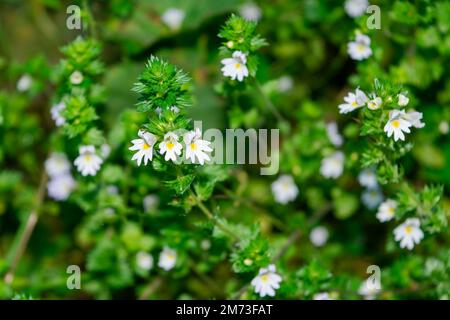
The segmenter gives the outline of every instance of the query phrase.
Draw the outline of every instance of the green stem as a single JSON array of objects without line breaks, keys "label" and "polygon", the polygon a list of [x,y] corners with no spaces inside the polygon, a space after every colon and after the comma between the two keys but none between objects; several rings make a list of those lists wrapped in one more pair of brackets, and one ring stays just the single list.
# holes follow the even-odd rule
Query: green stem
[{"label": "green stem", "polygon": [[267,107],[277,119],[281,122],[286,122],[286,121],[275,106],[274,106],[272,102],[269,98],[264,92],[259,82],[255,77],[255,84],[258,91],[263,98],[264,101]]},{"label": "green stem", "polygon": [[90,8],[87,0],[83,0],[83,6],[86,13],[86,16],[88,24],[88,28],[90,33],[93,38],[97,38],[97,32],[95,20],[94,20],[92,12]]}]

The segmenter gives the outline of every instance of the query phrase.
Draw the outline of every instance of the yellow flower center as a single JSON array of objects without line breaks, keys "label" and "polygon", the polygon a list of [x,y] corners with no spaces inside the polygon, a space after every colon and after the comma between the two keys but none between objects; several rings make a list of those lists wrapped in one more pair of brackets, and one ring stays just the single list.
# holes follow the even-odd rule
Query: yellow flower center
[{"label": "yellow flower center", "polygon": [[190,149],[195,151],[197,149],[197,145],[195,143],[191,143],[190,145]]},{"label": "yellow flower center", "polygon": [[89,155],[85,155],[85,161],[86,161],[88,162],[92,160],[92,157]]},{"label": "yellow flower center", "polygon": [[366,47],[366,46],[362,44],[358,44],[357,46],[357,50],[361,53],[365,51]]},{"label": "yellow flower center", "polygon": [[412,226],[409,226],[409,225],[405,227],[405,233],[410,234],[413,230]]},{"label": "yellow flower center", "polygon": [[241,64],[240,63],[236,63],[235,66],[236,69],[240,69],[241,68]]},{"label": "yellow flower center", "polygon": [[146,150],[150,148],[150,146],[146,143],[144,143],[142,148],[144,149],[142,150]]},{"label": "yellow flower center", "polygon": [[392,121],[392,126],[395,128],[399,128],[400,124],[401,123],[397,120],[393,120],[395,121]]},{"label": "yellow flower center", "polygon": [[167,254],[167,259],[170,260],[174,260],[175,258],[174,254],[170,253]]},{"label": "yellow flower center", "polygon": [[261,281],[263,282],[267,282],[269,280],[269,276],[266,274],[265,274],[261,276]]},{"label": "yellow flower center", "polygon": [[166,145],[166,146],[168,150],[172,150],[174,146],[174,143],[170,141],[171,142],[167,142]]},{"label": "yellow flower center", "polygon": [[351,106],[356,107],[358,106],[358,103],[355,101],[354,100],[351,104]]}]

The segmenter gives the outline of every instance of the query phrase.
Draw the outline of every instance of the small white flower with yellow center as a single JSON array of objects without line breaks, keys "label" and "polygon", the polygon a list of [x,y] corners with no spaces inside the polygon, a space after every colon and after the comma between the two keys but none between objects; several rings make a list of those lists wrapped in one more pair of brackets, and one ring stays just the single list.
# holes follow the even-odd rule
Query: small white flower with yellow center
[{"label": "small white flower with yellow center", "polygon": [[183,10],[176,8],[169,8],[162,14],[161,19],[171,30],[179,30],[182,24],[185,17],[185,13]]},{"label": "small white flower with yellow center", "polygon": [[417,245],[423,239],[424,235],[420,227],[420,220],[416,218],[408,218],[405,222],[394,229],[394,234],[395,240],[400,242],[400,248],[406,248],[411,251],[416,243]]},{"label": "small white flower with yellow center", "polygon": [[366,168],[362,170],[358,176],[358,180],[361,186],[371,189],[377,188],[378,184],[377,177],[375,171],[375,169],[371,167],[372,168]]},{"label": "small white flower with yellow center", "polygon": [[50,180],[47,186],[48,192],[48,196],[57,201],[63,201],[67,199],[76,185],[75,181],[70,174],[71,173],[67,173],[62,175],[54,177]]},{"label": "small white flower with yellow center", "polygon": [[382,100],[381,98],[374,95],[372,95],[370,100],[368,101],[367,106],[370,110],[376,110],[380,108],[382,104]]},{"label": "small white flower with yellow center", "polygon": [[339,113],[344,114],[351,112],[363,106],[368,102],[368,98],[364,92],[358,88],[357,88],[355,92],[356,93],[349,92],[347,96],[343,98],[345,103],[339,105],[338,107],[340,111],[339,112]]},{"label": "small white flower with yellow center", "polygon": [[90,175],[95,176],[101,165],[103,161],[96,153],[95,147],[92,145],[87,145],[85,146],[81,146],[79,150],[79,156],[75,159],[74,163],[77,167],[78,171],[84,176]]},{"label": "small white flower with yellow center", "polygon": [[177,252],[174,250],[168,247],[164,247],[159,257],[158,266],[163,269],[167,271],[171,270],[175,265],[177,260]]},{"label": "small white flower with yellow center", "polygon": [[376,208],[380,205],[383,200],[383,195],[380,189],[377,187],[378,188],[368,189],[363,192],[361,198],[363,203],[367,208],[372,210]]},{"label": "small white flower with yellow center", "polygon": [[402,117],[406,120],[414,127],[417,128],[423,128],[425,125],[426,124],[421,121],[423,117],[423,113],[415,111],[409,111]]},{"label": "small white flower with yellow center", "polygon": [[349,42],[347,51],[350,56],[352,59],[360,61],[366,59],[372,55],[372,50],[370,46],[371,41],[369,37],[363,34],[357,34],[355,40],[356,41]]},{"label": "small white flower with yellow center", "polygon": [[398,105],[402,107],[408,105],[409,101],[409,98],[405,95],[401,93],[398,96]]},{"label": "small white flower with yellow center", "polygon": [[221,70],[224,76],[229,77],[233,80],[237,79],[239,81],[243,81],[244,77],[247,77],[249,74],[246,64],[247,59],[245,54],[240,51],[234,51],[231,58],[226,58],[220,61],[224,66]]},{"label": "small white flower with yellow center", "polygon": [[261,268],[257,276],[251,281],[251,285],[254,287],[255,293],[259,294],[261,298],[267,296],[274,297],[275,295],[275,289],[278,289],[282,280],[281,276],[276,273],[276,269],[275,265],[271,264],[266,268]]},{"label": "small white flower with yellow center", "polygon": [[350,17],[354,18],[362,16],[365,12],[369,4],[368,0],[347,0],[345,3],[344,7],[346,12]]},{"label": "small white flower with yellow center", "polygon": [[335,179],[339,177],[343,173],[344,167],[344,154],[340,151],[338,151],[322,159],[320,170],[321,174],[326,178],[330,178]]},{"label": "small white flower with yellow center", "polygon": [[131,160],[134,161],[135,159],[139,167],[144,159],[144,165],[147,165],[148,161],[151,161],[153,157],[153,149],[157,139],[153,134],[139,129],[138,135],[141,139],[135,139],[131,141],[134,144],[128,149],[132,151],[137,151],[133,156]]},{"label": "small white flower with yellow center", "polygon": [[327,241],[329,236],[329,233],[326,227],[322,226],[318,226],[313,229],[312,230],[309,236],[309,238],[312,244],[317,247],[321,247],[326,244]]},{"label": "small white flower with yellow center", "polygon": [[262,15],[261,9],[255,4],[253,3],[247,3],[243,5],[242,5],[239,10],[240,15],[246,20],[249,21],[254,21],[256,22],[260,20]]},{"label": "small white flower with yellow center", "polygon": [[71,84],[76,85],[77,85],[81,84],[84,78],[81,72],[77,70],[70,75],[70,80]]},{"label": "small white flower with yellow center", "polygon": [[389,112],[389,119],[384,128],[384,130],[387,134],[388,138],[394,135],[394,141],[401,140],[405,141],[405,136],[403,132],[410,133],[410,127],[413,125],[409,121],[405,119],[406,115],[405,110],[398,110],[396,109]]},{"label": "small white flower with yellow center", "polygon": [[16,85],[18,91],[23,92],[27,91],[30,89],[33,82],[33,80],[31,76],[27,74],[26,74],[22,76],[21,76]]},{"label": "small white flower with yellow center", "polygon": [[377,219],[381,222],[385,222],[389,221],[393,219],[395,215],[395,211],[397,207],[397,203],[396,201],[391,199],[388,199],[385,201],[379,206],[378,211],[376,215]]},{"label": "small white flower with yellow center", "polygon": [[299,190],[294,181],[293,176],[284,174],[280,176],[277,180],[273,182],[271,186],[272,192],[275,198],[276,202],[283,204],[287,204],[289,202],[294,201],[298,194]]},{"label": "small white flower with yellow center", "polygon": [[140,268],[144,270],[148,270],[152,269],[153,265],[153,259],[152,255],[146,252],[142,251],[141,251],[136,254],[136,265]]},{"label": "small white flower with yellow center", "polygon": [[186,133],[183,138],[185,145],[186,143],[185,152],[185,158],[190,160],[194,164],[197,158],[199,164],[203,165],[206,161],[210,161],[210,158],[208,154],[214,150],[210,146],[210,142],[205,140],[201,140],[201,133],[199,128],[196,128],[195,131],[191,131]]},{"label": "small white flower with yellow center", "polygon": [[59,176],[67,174],[70,172],[71,165],[67,158],[67,156],[63,153],[52,153],[49,158],[45,161],[45,169],[48,175],[49,176],[53,178]]},{"label": "small white flower with yellow center", "polygon": [[63,103],[65,102],[61,102],[57,104],[52,106],[51,110],[51,116],[54,121],[56,126],[62,126],[64,123],[65,125],[65,118],[61,115],[61,111],[65,109],[66,107],[67,106]]},{"label": "small white flower with yellow center", "polygon": [[172,132],[169,132],[165,134],[164,139],[159,145],[159,151],[161,155],[165,155],[165,160],[167,161],[172,160],[174,163],[177,159],[177,156],[181,155],[182,149],[182,145],[178,142],[179,136]]},{"label": "small white flower with yellow center", "polygon": [[343,138],[340,134],[338,130],[338,127],[336,122],[331,122],[326,125],[326,129],[328,137],[330,141],[334,146],[338,147],[342,145],[343,143]]}]

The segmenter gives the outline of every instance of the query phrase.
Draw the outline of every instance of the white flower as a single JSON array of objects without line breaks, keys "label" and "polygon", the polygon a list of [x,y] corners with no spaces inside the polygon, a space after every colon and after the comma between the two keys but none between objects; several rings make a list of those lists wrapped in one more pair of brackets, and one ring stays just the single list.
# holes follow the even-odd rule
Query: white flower
[{"label": "white flower", "polygon": [[378,188],[374,188],[372,189],[368,189],[363,192],[361,198],[364,205],[369,209],[374,209],[378,207],[383,200],[383,195],[380,189]]},{"label": "white flower", "polygon": [[210,161],[210,157],[207,153],[214,151],[210,146],[210,142],[205,140],[200,139],[201,137],[201,133],[199,128],[196,128],[195,131],[191,131],[186,133],[183,138],[185,145],[186,143],[185,154],[185,158],[190,159],[192,163],[196,163],[195,162],[196,157],[198,161],[202,166],[206,161]]},{"label": "white flower", "polygon": [[376,285],[372,283],[373,282],[369,279],[362,283],[358,291],[359,294],[363,296],[365,300],[371,300],[375,299],[377,294],[381,291],[381,284]]},{"label": "white flower", "polygon": [[28,91],[30,88],[32,84],[33,80],[31,76],[27,74],[23,74],[19,79],[16,86],[18,91],[23,92]]},{"label": "white flower", "polygon": [[323,226],[318,226],[314,228],[313,228],[311,232],[310,233],[309,238],[312,244],[317,247],[321,247],[321,246],[325,245],[328,239],[329,235],[327,228]]},{"label": "white flower", "polygon": [[164,23],[172,30],[179,30],[185,17],[185,13],[183,10],[176,8],[169,8],[162,14],[161,18]]},{"label": "white flower", "polygon": [[322,293],[318,293],[314,294],[313,299],[314,300],[334,300],[329,296],[331,295],[327,292],[320,292]]},{"label": "white flower", "polygon": [[266,295],[271,297],[275,297],[275,289],[278,289],[282,280],[281,276],[276,273],[276,267],[272,264],[265,268],[261,268],[258,274],[251,282],[251,284],[254,288],[256,293],[260,295],[260,297],[265,297]]},{"label": "white flower", "polygon": [[330,141],[334,146],[338,147],[342,145],[343,143],[343,139],[338,130],[338,127],[336,122],[331,122],[326,125],[326,129],[327,135]]},{"label": "white flower", "polygon": [[399,94],[398,97],[398,105],[403,107],[404,106],[408,105],[409,101],[409,99],[406,95],[402,94]]},{"label": "white flower", "polygon": [[275,198],[276,202],[283,204],[285,204],[289,202],[294,201],[298,194],[299,190],[294,181],[293,177],[285,174],[280,176],[277,180],[273,182],[271,186],[272,192]]},{"label": "white flower", "polygon": [[136,263],[138,267],[145,270],[149,270],[152,269],[153,265],[153,259],[152,255],[146,252],[142,251],[141,251],[136,254]]},{"label": "white flower", "polygon": [[108,185],[106,189],[108,193],[112,195],[116,195],[119,194],[119,188],[115,185]]},{"label": "white flower", "polygon": [[241,16],[245,19],[249,21],[254,21],[256,22],[260,20],[262,15],[262,11],[261,10],[256,4],[252,3],[246,3],[241,6],[239,12]]},{"label": "white flower", "polygon": [[182,149],[182,145],[178,141],[179,136],[172,132],[167,132],[164,137],[164,141],[159,144],[159,150],[160,154],[164,155],[165,153],[165,160],[167,161],[172,160],[174,163],[177,159],[177,156],[181,155]]},{"label": "white flower", "polygon": [[232,58],[226,58],[220,61],[224,66],[221,70],[224,76],[229,77],[233,80],[237,79],[238,81],[242,81],[246,77],[250,74],[249,73],[246,64],[247,59],[245,54],[240,51],[236,51],[232,54]]},{"label": "white flower", "polygon": [[55,123],[55,125],[59,127],[60,126],[64,124],[65,124],[65,118],[61,115],[61,111],[66,108],[66,105],[63,103],[65,102],[60,102],[59,104],[53,105],[50,111],[51,111],[51,116]]},{"label": "white flower", "polygon": [[338,107],[340,111],[339,112],[339,113],[344,114],[354,111],[354,110],[363,106],[368,102],[368,99],[366,95],[363,91],[358,88],[357,88],[355,92],[356,93],[349,92],[347,96],[345,97],[344,98],[345,103],[339,105]]},{"label": "white flower", "polygon": [[48,195],[55,200],[59,201],[63,201],[67,199],[70,195],[72,191],[75,187],[75,181],[69,173],[52,178],[49,182],[47,186],[48,191]]},{"label": "white flower", "polygon": [[350,56],[352,59],[360,61],[366,59],[372,55],[372,51],[370,47],[371,40],[368,36],[361,34],[357,34],[356,37],[355,41],[352,41],[348,43],[348,47],[347,51]]},{"label": "white flower", "polygon": [[361,186],[371,189],[376,188],[378,185],[377,177],[375,171],[375,169],[371,167],[372,168],[367,168],[362,170],[358,176],[358,180]]},{"label": "white flower", "polygon": [[367,107],[371,110],[376,110],[380,108],[382,103],[382,99],[379,97],[373,95],[369,101],[368,100]]},{"label": "white flower", "polygon": [[159,197],[156,195],[151,194],[144,197],[143,202],[144,211],[147,212],[151,212],[155,211],[159,204]]},{"label": "white flower", "polygon": [[200,244],[200,247],[204,250],[209,250],[211,247],[211,243],[209,239],[203,239]]},{"label": "white flower", "polygon": [[403,117],[403,119],[407,120],[413,127],[418,128],[423,128],[425,125],[426,124],[421,121],[423,117],[423,113],[415,111],[408,111]]},{"label": "white flower", "polygon": [[148,161],[151,161],[153,156],[153,148],[156,142],[156,137],[151,133],[139,129],[138,135],[141,139],[135,139],[131,141],[134,144],[128,149],[132,151],[137,151],[133,156],[131,160],[133,161],[136,160],[138,166],[140,166],[143,158],[144,160],[144,165],[147,165]]},{"label": "white flower", "polygon": [[287,75],[280,77],[277,82],[277,86],[279,91],[281,92],[285,92],[290,91],[293,87],[294,82],[293,81],[292,77],[291,77]]},{"label": "white flower", "polygon": [[90,175],[95,176],[101,165],[103,161],[96,153],[94,145],[87,145],[79,147],[79,156],[75,159],[74,163],[77,167],[78,171],[84,176]]},{"label": "white flower", "polygon": [[420,220],[416,218],[408,218],[405,222],[394,229],[394,234],[395,240],[400,242],[400,247],[405,249],[405,247],[409,250],[413,249],[414,245],[420,243],[420,242],[424,236],[423,232],[420,228]]},{"label": "white flower", "polygon": [[345,3],[344,7],[346,12],[350,17],[354,18],[362,16],[365,12],[369,4],[368,0],[347,0]]},{"label": "white flower", "polygon": [[376,215],[377,219],[381,222],[384,222],[389,221],[393,219],[395,215],[395,211],[397,207],[397,202],[391,199],[388,199],[385,201],[379,206],[378,211]]},{"label": "white flower", "polygon": [[45,169],[49,177],[50,175],[51,178],[67,174],[70,172],[71,165],[67,158],[67,156],[63,153],[52,153],[48,159],[46,159],[45,164]]},{"label": "white flower", "polygon": [[169,110],[177,114],[181,111],[180,110],[177,106],[170,106]]},{"label": "white flower", "polygon": [[344,154],[340,151],[338,151],[328,156],[323,159],[322,158],[321,164],[320,171],[323,176],[327,178],[333,178],[333,179],[337,178],[343,173],[344,165]]},{"label": "white flower", "polygon": [[409,121],[405,119],[406,113],[402,110],[398,110],[396,109],[389,112],[389,119],[384,128],[384,130],[389,138],[394,134],[394,141],[401,140],[406,140],[403,132],[410,133],[410,129],[409,128],[413,125]]},{"label": "white flower", "polygon": [[77,70],[70,75],[70,82],[74,85],[78,85],[82,82],[84,78],[81,72]]},{"label": "white flower", "polygon": [[158,115],[160,118],[162,115],[162,108],[161,107],[157,107],[155,110],[155,111]]},{"label": "white flower", "polygon": [[167,271],[172,269],[175,266],[177,258],[177,254],[176,251],[170,248],[166,247],[164,247],[159,257],[158,266],[163,269]]},{"label": "white flower", "polygon": [[111,147],[106,143],[105,143],[100,146],[100,154],[103,159],[105,159],[110,155],[111,151]]}]

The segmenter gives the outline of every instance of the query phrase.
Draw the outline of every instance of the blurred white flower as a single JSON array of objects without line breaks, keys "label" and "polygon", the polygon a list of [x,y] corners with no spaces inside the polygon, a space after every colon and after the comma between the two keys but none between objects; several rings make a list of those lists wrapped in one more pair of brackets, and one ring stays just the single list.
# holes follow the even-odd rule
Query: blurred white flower
[{"label": "blurred white flower", "polygon": [[378,207],[381,203],[383,200],[383,195],[380,189],[378,188],[374,188],[372,189],[368,189],[363,192],[361,198],[364,205],[369,209],[374,209]]},{"label": "blurred white flower", "polygon": [[389,119],[384,128],[384,130],[387,134],[388,138],[394,135],[394,141],[401,140],[405,141],[405,136],[403,132],[410,133],[410,129],[409,128],[413,125],[409,121],[405,119],[406,115],[405,110],[398,110],[396,109],[389,112]]},{"label": "blurred white flower", "polygon": [[113,195],[117,195],[119,192],[119,188],[115,185],[108,185],[107,188],[106,187],[108,193]]},{"label": "blurred white flower", "polygon": [[274,297],[275,295],[275,289],[278,289],[282,280],[281,276],[276,273],[276,267],[272,264],[265,268],[261,268],[257,276],[251,281],[251,285],[254,287],[255,293],[259,294],[261,298],[267,296]]},{"label": "blurred white flower", "polygon": [[176,8],[169,8],[162,14],[161,18],[164,23],[172,30],[176,30],[180,29],[181,26],[185,17],[185,13],[183,10]]},{"label": "blurred white flower", "polygon": [[79,156],[75,159],[74,163],[76,166],[78,171],[84,176],[90,175],[95,176],[101,165],[103,161],[96,153],[94,145],[87,145],[79,147]]},{"label": "blurred white flower", "polygon": [[142,251],[141,251],[136,254],[136,263],[138,267],[145,270],[149,270],[152,269],[153,265],[153,259],[152,255],[146,252]]},{"label": "blurred white flower", "polygon": [[46,160],[44,165],[45,167],[46,173],[47,173],[49,177],[55,177],[68,174],[70,172],[71,166],[71,165],[67,157],[64,153],[59,153],[53,152],[55,153],[51,153],[50,157]]},{"label": "blurred white flower", "polygon": [[408,111],[403,117],[403,119],[407,120],[413,127],[418,128],[423,128],[425,125],[426,124],[421,121],[423,117],[423,113],[415,111]]},{"label": "blurred white flower", "polygon": [[343,143],[343,138],[340,134],[338,130],[338,127],[336,122],[331,122],[327,124],[326,125],[326,129],[327,135],[330,141],[334,146],[338,147],[342,145]]},{"label": "blurred white flower", "polygon": [[181,143],[178,142],[179,136],[172,132],[169,132],[165,134],[164,139],[159,145],[159,151],[161,155],[165,155],[165,160],[167,161],[172,160],[174,163],[177,159],[177,156],[180,156],[182,151],[182,147]]},{"label": "blurred white flower", "polygon": [[397,207],[397,202],[391,199],[388,199],[385,201],[379,206],[378,211],[376,215],[377,219],[381,222],[384,222],[389,221],[393,219],[395,215],[395,211]]},{"label": "blurred white flower", "polygon": [[416,218],[408,218],[405,222],[394,229],[394,234],[395,240],[400,242],[400,247],[409,249],[407,250],[412,250],[415,244],[419,244],[422,239],[423,239],[424,235],[420,227],[420,220]]},{"label": "blurred white flower", "polygon": [[314,294],[313,299],[314,300],[335,300],[331,298],[329,293],[327,292],[320,292],[322,293],[318,293]]},{"label": "blurred white flower", "polygon": [[294,82],[291,76],[285,75],[281,77],[280,77],[277,82],[278,91],[281,92],[285,92],[290,91],[293,87]]},{"label": "blurred white flower", "polygon": [[310,233],[309,238],[312,244],[317,247],[320,247],[326,244],[327,241],[329,236],[329,233],[326,227],[322,226],[318,226],[314,228],[313,228]]},{"label": "blurred white flower", "polygon": [[273,182],[271,186],[272,192],[276,201],[277,202],[283,204],[290,202],[295,200],[299,192],[299,190],[294,181],[293,176],[284,174],[280,176],[277,180]]},{"label": "blurred white flower", "polygon": [[76,184],[70,173],[67,173],[62,175],[51,178],[47,186],[49,198],[50,197],[55,200],[59,201],[63,201],[67,199],[70,195]]},{"label": "blurred white flower", "polygon": [[158,264],[159,267],[167,271],[171,270],[175,265],[177,260],[177,255],[176,251],[168,247],[164,247],[160,254]]},{"label": "blurred white flower", "polygon": [[340,111],[339,112],[339,113],[344,114],[351,112],[363,106],[368,102],[368,98],[364,92],[358,88],[357,88],[355,92],[356,93],[349,92],[347,96],[343,98],[345,103],[339,105],[338,107]]},{"label": "blurred white flower", "polygon": [[23,74],[19,79],[16,86],[18,91],[23,92],[28,91],[31,87],[33,81],[32,77],[28,74]]},{"label": "blurred white flower", "polygon": [[76,85],[77,85],[81,84],[84,78],[81,72],[79,71],[75,71],[71,74],[70,79],[71,84]]},{"label": "blurred white flower", "polygon": [[53,105],[50,111],[51,111],[51,116],[54,121],[56,126],[62,126],[64,123],[65,125],[65,118],[61,115],[61,111],[66,108],[66,104],[65,106],[64,102],[60,102],[60,103]]},{"label": "blurred white flower", "polygon": [[159,204],[159,198],[157,195],[151,194],[144,197],[143,202],[144,211],[148,213],[149,212],[154,212],[157,208]]},{"label": "blurred white flower", "polygon": [[358,180],[361,186],[371,189],[375,188],[379,185],[378,184],[376,173],[374,167],[369,167],[371,168],[366,168],[361,171],[358,176]]},{"label": "blurred white flower", "polygon": [[348,47],[347,51],[350,56],[352,59],[360,61],[366,59],[372,55],[372,50],[370,47],[371,40],[368,36],[361,34],[357,34],[355,40],[348,43]]},{"label": "blurred white flower", "polygon": [[185,134],[183,138],[185,145],[185,158],[190,160],[192,163],[196,163],[196,158],[199,164],[203,165],[206,161],[210,161],[210,158],[208,154],[214,150],[210,146],[211,142],[201,139],[201,132],[199,128],[195,128],[195,131],[190,131]]},{"label": "blurred white flower", "polygon": [[240,51],[234,51],[231,58],[226,58],[221,60],[221,62],[224,66],[221,70],[224,76],[229,77],[233,80],[237,79],[239,81],[243,81],[244,77],[247,77],[249,74],[246,64],[247,59],[245,54]]},{"label": "blurred white flower", "polygon": [[246,3],[241,6],[239,10],[239,13],[245,20],[250,21],[254,21],[256,22],[260,20],[262,16],[262,12],[260,8],[260,7],[253,3]]},{"label": "blurred white flower", "polygon": [[409,101],[409,99],[406,95],[402,94],[399,94],[398,97],[398,105],[402,107],[408,105]]},{"label": "blurred white flower", "polygon": [[346,12],[350,17],[354,18],[362,16],[365,12],[369,4],[368,0],[347,0],[345,3],[344,7]]},{"label": "blurred white flower", "polygon": [[449,123],[446,121],[441,121],[439,124],[439,130],[442,135],[444,135],[448,134],[448,133],[450,129]]},{"label": "blurred white flower", "polygon": [[100,154],[103,159],[105,159],[110,155],[111,151],[111,146],[110,148],[109,144],[105,143],[100,146]]},{"label": "blurred white flower", "polygon": [[136,160],[138,166],[140,166],[143,159],[144,161],[144,165],[147,165],[148,161],[151,161],[153,156],[153,149],[157,139],[154,135],[148,132],[139,129],[138,135],[141,139],[135,139],[131,141],[134,144],[128,149],[132,151],[137,151],[133,156],[131,160],[133,161]]},{"label": "blurred white flower", "polygon": [[177,114],[181,111],[180,110],[177,106],[170,106],[169,110]]},{"label": "blurred white flower", "polygon": [[320,173],[326,178],[330,178],[335,179],[339,177],[343,173],[344,167],[344,154],[340,151],[336,151],[336,152],[324,158],[321,162]]}]

